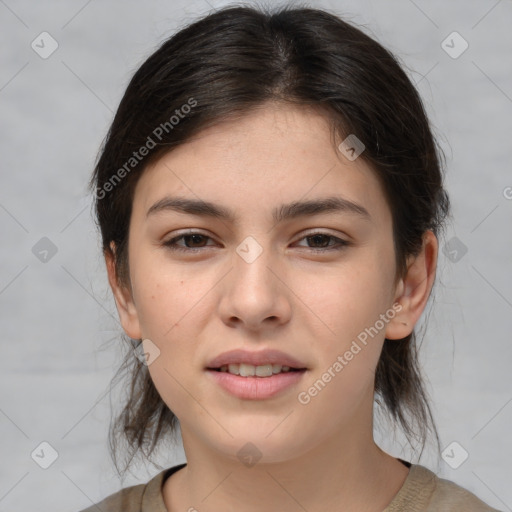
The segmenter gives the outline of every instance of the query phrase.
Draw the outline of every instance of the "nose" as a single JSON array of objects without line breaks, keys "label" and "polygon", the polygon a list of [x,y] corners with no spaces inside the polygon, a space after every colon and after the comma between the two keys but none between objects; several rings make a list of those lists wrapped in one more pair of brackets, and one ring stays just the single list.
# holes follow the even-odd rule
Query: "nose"
[{"label": "nose", "polygon": [[273,329],[288,322],[291,317],[291,306],[290,297],[292,293],[287,283],[287,279],[285,267],[277,261],[277,256],[272,254],[270,248],[264,248],[255,260],[248,259],[235,252],[233,256],[233,267],[222,282],[220,299],[218,309],[220,316],[225,324],[231,327],[245,328],[250,331],[258,331],[269,328]]}]

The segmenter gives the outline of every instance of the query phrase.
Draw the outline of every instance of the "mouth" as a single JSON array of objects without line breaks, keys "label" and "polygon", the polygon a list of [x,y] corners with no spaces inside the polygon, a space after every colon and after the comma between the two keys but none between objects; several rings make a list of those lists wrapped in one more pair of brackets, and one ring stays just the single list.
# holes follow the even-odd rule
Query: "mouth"
[{"label": "mouth", "polygon": [[289,354],[273,349],[266,349],[255,352],[241,349],[236,349],[219,355],[207,363],[205,370],[209,379],[230,395],[245,400],[264,400],[280,396],[287,391],[297,387],[303,379],[305,374],[308,369],[304,363]]},{"label": "mouth", "polygon": [[307,368],[296,368],[285,365],[268,363],[256,366],[248,363],[230,363],[232,364],[227,364],[217,367],[208,367],[207,370],[236,375],[242,377],[249,377],[268,378],[282,373],[297,372],[305,372]]}]

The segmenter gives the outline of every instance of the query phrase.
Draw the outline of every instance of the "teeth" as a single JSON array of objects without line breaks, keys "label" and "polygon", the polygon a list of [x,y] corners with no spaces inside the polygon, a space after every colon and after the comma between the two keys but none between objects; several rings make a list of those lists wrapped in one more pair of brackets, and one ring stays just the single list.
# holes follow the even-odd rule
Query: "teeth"
[{"label": "teeth", "polygon": [[229,363],[228,368],[229,373],[239,375],[239,365],[237,364],[230,364]]},{"label": "teeth", "polygon": [[248,364],[242,363],[240,364],[231,364],[220,367],[220,372],[228,372],[235,375],[239,375],[245,377],[253,376],[262,377],[269,377],[276,374],[290,372],[290,366],[282,366],[278,364],[269,364],[256,366]]},{"label": "teeth", "polygon": [[240,364],[239,367],[239,375],[243,377],[254,376],[256,372],[256,367],[252,365],[244,364]]},{"label": "teeth", "polygon": [[273,365],[269,364],[265,365],[255,367],[255,375],[259,377],[268,377],[273,375]]}]

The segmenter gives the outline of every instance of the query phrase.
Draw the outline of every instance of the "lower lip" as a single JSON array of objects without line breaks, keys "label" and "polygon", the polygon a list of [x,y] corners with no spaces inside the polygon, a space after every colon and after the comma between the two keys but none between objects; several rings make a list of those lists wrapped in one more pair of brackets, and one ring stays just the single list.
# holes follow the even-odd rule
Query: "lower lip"
[{"label": "lower lip", "polygon": [[214,370],[206,370],[220,387],[240,399],[253,400],[264,400],[275,396],[287,389],[297,384],[303,377],[305,370],[288,372],[276,374],[269,377],[243,377],[226,372],[222,372]]}]

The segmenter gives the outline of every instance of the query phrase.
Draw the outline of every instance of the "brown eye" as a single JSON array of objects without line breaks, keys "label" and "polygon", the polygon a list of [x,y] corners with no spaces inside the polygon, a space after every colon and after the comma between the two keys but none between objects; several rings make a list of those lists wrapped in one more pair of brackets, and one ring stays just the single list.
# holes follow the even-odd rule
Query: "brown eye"
[{"label": "brown eye", "polygon": [[[211,238],[203,234],[197,233],[187,233],[175,237],[171,239],[164,243],[164,247],[165,246],[172,250],[195,252],[197,250],[207,246],[205,242],[209,239],[211,240]],[[184,245],[179,244],[177,243],[183,239]]]},{"label": "brown eye", "polygon": [[349,245],[348,242],[332,235],[325,233],[318,232],[310,234],[302,238],[301,240],[306,240],[308,244],[308,248],[314,251],[336,250],[340,250]]}]

